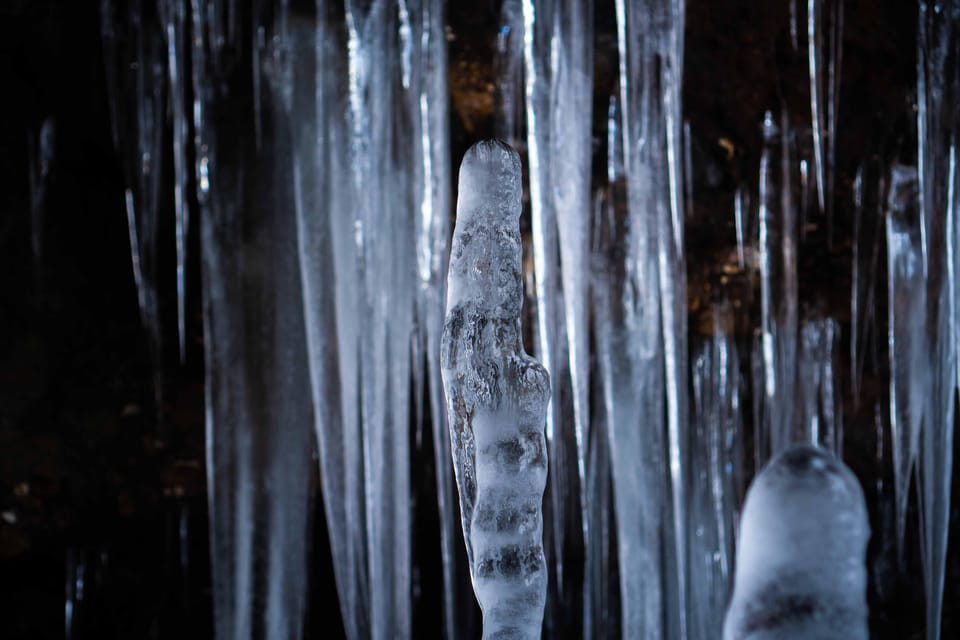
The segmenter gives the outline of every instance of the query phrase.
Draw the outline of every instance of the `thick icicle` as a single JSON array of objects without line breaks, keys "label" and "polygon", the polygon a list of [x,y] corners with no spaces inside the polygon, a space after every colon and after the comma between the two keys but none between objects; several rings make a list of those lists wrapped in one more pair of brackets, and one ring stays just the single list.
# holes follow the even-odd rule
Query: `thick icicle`
[{"label": "thick icicle", "polygon": [[[620,62],[620,87],[623,112],[624,150],[631,222],[653,230],[651,239],[658,284],[656,307],[660,316],[662,342],[658,350],[663,358],[662,389],[666,397],[666,467],[669,475],[671,500],[660,503],[669,515],[668,537],[672,542],[667,553],[670,580],[665,591],[668,603],[666,613],[671,636],[687,638],[687,543],[688,527],[686,511],[687,437],[687,388],[686,295],[683,232],[684,207],[683,203],[681,94],[685,8],[683,0],[668,1],[621,0],[616,3]],[[659,422],[655,417],[650,428]]]},{"label": "thick icicle", "polygon": [[[562,288],[563,325],[566,330],[566,348],[556,350],[557,357],[568,356],[567,366],[554,369],[544,361],[553,378],[553,413],[555,417],[551,451],[561,445],[563,422],[559,417],[565,413],[561,398],[561,371],[569,371],[572,401],[580,511],[585,546],[589,547],[589,518],[586,511],[587,470],[590,415],[589,402],[588,261],[591,202],[590,190],[593,53],[593,0],[562,0],[547,2],[524,2],[526,54],[528,150],[531,161],[531,202],[533,211],[535,255],[553,263],[536,268],[547,276],[537,282],[538,301],[553,297],[537,312],[540,323],[550,320],[540,316],[559,311],[558,283]],[[553,504],[557,506],[569,490],[558,482],[560,474],[551,474]],[[565,509],[555,509],[554,530],[564,526]],[[584,625],[591,627],[589,598],[585,599]],[[559,240],[559,284],[556,278],[558,252],[551,247]],[[558,560],[566,552],[560,545],[553,550]],[[543,349],[551,348],[549,335]]]},{"label": "thick icicle", "polygon": [[896,525],[898,549],[902,560],[910,482],[919,447],[919,437],[930,381],[926,334],[926,283],[922,261],[921,219],[919,209],[917,171],[911,167],[896,164],[891,170],[886,227],[888,270],[888,338],[890,361],[890,410],[896,503]]},{"label": "thick icicle", "polygon": [[922,546],[927,602],[927,640],[938,640],[940,636],[949,525],[954,423],[955,419],[958,356],[956,271],[957,145],[960,138],[960,65],[957,26],[960,21],[960,1],[933,2],[922,0],[919,4],[917,87],[918,173],[922,249],[924,258],[927,311],[925,330],[927,353],[925,360],[931,378],[926,388],[928,404],[922,430],[920,468]]},{"label": "thick icicle", "polygon": [[725,305],[715,310],[714,335],[702,345],[692,363],[693,392],[691,462],[692,473],[691,498],[691,629],[695,637],[710,638],[721,625],[732,577],[735,525],[739,506],[740,476],[742,467],[739,364],[736,346],[730,334],[733,316]]},{"label": "thick icicle", "polygon": [[[586,541],[588,521],[585,508],[587,407],[589,366],[583,363],[587,355],[585,285],[582,275],[587,247],[590,210],[590,110],[592,90],[592,2],[523,0],[526,117],[537,320],[537,355],[553,379],[551,406],[547,416],[547,438],[551,463],[550,483],[552,558],[558,599],[564,600],[565,529],[570,519],[568,509],[578,510]],[[566,388],[573,394],[573,446],[568,441],[569,426]],[[575,461],[578,483],[574,486],[567,465]],[[567,260],[580,266],[569,269],[560,263]],[[569,229],[560,224],[561,215]],[[565,327],[569,340],[563,340]]]},{"label": "thick icicle", "polygon": [[[215,57],[194,59],[194,87],[199,90],[201,130],[196,135],[203,143],[206,173],[200,175],[198,199],[204,204],[201,226],[207,414],[207,464],[216,638],[233,640],[251,638],[300,638],[306,604],[306,563],[309,535],[312,417],[300,271],[297,255],[296,199],[291,148],[294,132],[284,97],[291,88],[291,42],[286,27],[285,5],[281,4],[270,21],[261,13],[253,21],[271,32],[270,51],[260,61],[267,86],[262,113],[266,143],[259,151],[250,135],[237,130],[248,131],[254,115],[234,83],[245,76],[232,66],[220,66]],[[193,26],[194,55],[217,48],[211,40],[217,17],[201,9]],[[237,65],[250,62],[244,55],[237,55]],[[210,189],[203,191],[204,174]],[[223,64],[234,55],[218,58]]]},{"label": "thick icicle", "polygon": [[367,634],[359,590],[357,565],[362,537],[357,536],[356,507],[361,503],[356,481],[362,464],[358,454],[359,433],[349,431],[341,408],[339,372],[337,366],[337,315],[329,312],[330,301],[336,298],[331,215],[335,212],[328,197],[330,177],[337,176],[331,162],[335,157],[328,128],[334,125],[333,113],[342,105],[335,77],[343,68],[343,60],[325,15],[326,4],[320,0],[316,22],[304,18],[292,20],[290,24],[292,83],[285,95],[287,116],[300,127],[291,149],[300,272],[303,284],[303,301],[315,427],[317,437],[324,506],[339,601],[347,639],[358,640]]},{"label": "thick icicle", "polygon": [[[666,585],[662,560],[664,545],[661,537],[667,491],[665,476],[666,453],[662,351],[655,227],[645,221],[655,201],[653,188],[642,188],[653,183],[654,169],[637,154],[633,159],[633,173],[625,173],[623,150],[632,138],[621,130],[616,100],[612,98],[608,121],[609,156],[608,163],[609,190],[595,245],[593,294],[595,338],[607,425],[617,529],[623,637],[656,640],[664,638],[664,596]],[[639,129],[638,121],[628,121],[635,134]],[[631,181],[625,191],[624,178]]]},{"label": "thick icicle", "polygon": [[356,343],[339,351],[342,365],[349,353],[359,353],[359,369],[351,379],[342,370],[341,382],[347,385],[347,398],[359,398],[362,434],[370,625],[372,638],[408,638],[411,633],[411,570],[409,442],[411,357],[416,269],[415,215],[409,179],[399,171],[410,163],[394,123],[395,104],[399,103],[400,52],[394,3],[384,0],[370,2],[347,0],[345,7],[348,44],[348,158],[347,195],[337,216],[349,215],[355,255],[354,273],[345,273],[343,285],[360,298],[343,321],[357,324]]},{"label": "thick icicle", "polygon": [[474,588],[484,614],[484,638],[540,638],[547,579],[542,542],[542,502],[547,470],[547,455],[543,429],[550,395],[548,371],[523,351],[520,323],[522,300],[520,216],[522,191],[520,157],[502,142],[488,141],[473,145],[461,164],[457,216],[450,262],[441,361],[466,546]]}]

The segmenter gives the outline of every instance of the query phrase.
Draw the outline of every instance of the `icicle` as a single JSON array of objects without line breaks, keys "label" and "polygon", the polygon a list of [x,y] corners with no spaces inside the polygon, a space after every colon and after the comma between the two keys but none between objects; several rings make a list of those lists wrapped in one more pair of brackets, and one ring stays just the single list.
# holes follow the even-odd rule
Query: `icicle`
[{"label": "icicle", "polygon": [[[686,292],[683,253],[683,227],[682,128],[680,91],[683,63],[684,2],[616,2],[620,61],[620,86],[624,117],[624,149],[631,223],[652,234],[649,238],[631,238],[637,244],[637,258],[646,287],[652,282],[645,261],[656,270],[656,302],[648,307],[657,310],[662,328],[655,358],[662,358],[661,390],[666,400],[666,448],[662,459],[669,479],[669,503],[663,494],[658,504],[669,516],[667,565],[667,623],[672,635],[687,638],[687,517],[686,513],[687,401]],[[640,632],[639,614],[625,609],[624,633],[628,635],[628,624]],[[619,480],[614,457],[615,492]],[[654,417],[649,428],[660,428]],[[628,623],[627,616],[639,616]]]},{"label": "icicle", "polygon": [[922,334],[926,341],[924,359],[930,377],[926,391],[927,408],[923,420],[919,474],[922,499],[921,521],[924,574],[927,600],[927,640],[938,640],[940,636],[949,524],[956,389],[958,380],[956,263],[957,169],[956,147],[960,128],[960,115],[955,106],[960,96],[960,72],[958,67],[956,26],[960,20],[960,2],[953,0],[935,3],[921,0],[919,8],[917,72],[917,112],[920,225],[927,309]]},{"label": "icicle", "polygon": [[180,0],[159,0],[158,7],[166,41],[170,109],[172,118],[174,178],[174,197],[176,240],[176,277],[179,360],[184,361],[186,356],[186,279],[187,239],[190,218],[188,194],[188,169],[187,164],[188,146],[188,122],[186,108],[185,86],[187,73],[185,45],[186,33],[186,5]]},{"label": "icicle", "polygon": [[[208,192],[197,196],[204,203],[201,221],[207,416],[207,466],[216,637],[221,639],[298,638],[302,635],[306,598],[312,453],[312,414],[300,268],[297,256],[296,200],[291,151],[294,130],[287,109],[291,78],[291,49],[285,3],[281,2],[268,23],[262,14],[253,16],[254,22],[272,33],[271,50],[257,61],[264,80],[261,114],[265,144],[259,150],[247,127],[236,128],[237,121],[252,124],[252,108],[231,85],[239,75],[233,66],[219,67],[214,60],[194,60],[193,86],[201,88],[203,130],[195,133],[205,144]],[[193,53],[208,51],[204,44],[216,28],[206,19],[193,25]],[[241,65],[250,64],[249,55],[235,54],[219,59]]]},{"label": "icicle", "polygon": [[526,146],[523,130],[524,118],[524,77],[523,73],[524,59],[524,27],[521,0],[504,0],[500,11],[500,26],[497,36],[497,51],[495,60],[497,97],[495,131],[498,137],[507,141],[514,147]]},{"label": "icicle", "polygon": [[737,241],[737,250],[738,266],[742,272],[746,267],[746,247],[745,243],[746,231],[750,206],[749,192],[744,186],[740,186],[736,191],[734,197],[734,207],[735,229]]},{"label": "icicle", "polygon": [[872,158],[859,168],[854,185],[854,215],[852,237],[851,328],[850,344],[851,366],[851,391],[855,407],[859,405],[864,367],[869,345],[876,341],[875,310],[877,275],[881,242],[882,202],[885,184],[880,162]]},{"label": "icicle", "polygon": [[352,244],[336,230],[337,244],[350,243],[355,254],[337,257],[338,282],[342,258],[344,295],[359,295],[358,301],[344,302],[344,317],[338,317],[338,331],[348,322],[358,326],[354,335],[344,336],[353,342],[340,348],[341,367],[350,368],[345,353],[359,353],[359,370],[341,370],[341,384],[346,385],[345,402],[359,402],[362,439],[370,625],[372,638],[409,638],[411,631],[411,559],[409,443],[411,357],[409,345],[414,333],[413,318],[417,271],[416,216],[410,180],[399,172],[410,164],[409,158],[396,156],[410,127],[399,130],[394,126],[395,105],[400,103],[397,30],[393,3],[386,0],[367,2],[348,0],[345,5],[348,43],[347,177],[341,204],[351,223],[345,234],[352,235]]},{"label": "icicle", "polygon": [[354,640],[365,637],[366,624],[357,568],[363,555],[359,549],[363,544],[357,513],[362,497],[357,493],[361,462],[359,455],[359,431],[350,431],[341,407],[337,344],[337,314],[329,312],[330,301],[336,299],[336,274],[334,268],[332,218],[337,212],[328,196],[331,180],[337,179],[333,163],[340,149],[333,149],[331,129],[337,126],[333,115],[341,106],[336,75],[344,66],[339,44],[326,20],[326,2],[319,0],[316,26],[304,20],[294,20],[291,31],[292,83],[287,99],[287,117],[298,123],[299,131],[293,140],[292,161],[297,227],[299,265],[303,286],[304,317],[310,365],[310,377],[325,511],[338,594],[347,638]]},{"label": "icicle", "polygon": [[163,425],[163,345],[158,295],[159,205],[162,171],[164,118],[166,102],[165,54],[161,30],[153,15],[147,11],[143,0],[135,0],[126,5],[117,5],[111,0],[101,0],[101,28],[113,143],[122,160],[125,185],[125,203],[134,279],[137,286],[141,318],[147,337],[148,349],[153,368],[154,397],[160,429]]},{"label": "icicle", "polygon": [[[807,21],[808,51],[808,62],[817,200],[820,213],[826,216],[828,245],[832,246],[834,171],[836,140],[836,128],[839,94],[840,72],[842,59],[843,9],[844,0],[808,0]],[[829,26],[827,48],[824,43],[824,32],[827,28],[825,2],[830,4]]]},{"label": "icicle", "polygon": [[761,279],[761,317],[764,389],[762,418],[767,421],[760,428],[769,435],[770,455],[779,452],[789,443],[793,416],[793,394],[796,371],[797,309],[797,230],[796,212],[791,195],[792,189],[788,138],[789,128],[785,118],[780,128],[775,124],[771,113],[767,112],[764,119],[764,150],[761,157],[759,184],[759,256]]},{"label": "icicle", "polygon": [[[442,0],[424,0],[412,5],[413,43],[419,62],[412,71],[411,93],[414,140],[411,146],[419,151],[412,163],[417,181],[413,192],[416,221],[418,282],[417,297],[419,341],[426,360],[425,374],[419,375],[426,383],[429,396],[436,473],[444,599],[444,630],[450,639],[467,632],[465,625],[466,614],[460,610],[459,586],[464,578],[459,572],[454,547],[457,534],[454,500],[454,481],[440,362],[440,343],[444,313],[447,263],[449,254],[450,165],[446,44]],[[416,362],[415,369],[423,368],[424,362]]]},{"label": "icicle", "polygon": [[523,350],[520,323],[522,300],[520,217],[522,192],[520,156],[501,141],[483,141],[470,148],[461,165],[456,225],[451,256],[441,358],[465,540],[474,588],[484,614],[484,639],[512,637],[532,640],[541,636],[547,581],[542,535],[542,500],[546,482],[547,458],[543,429],[550,395],[549,373]]},{"label": "icicle", "polygon": [[741,420],[739,410],[739,363],[735,343],[729,334],[732,317],[728,306],[715,309],[714,336],[703,344],[693,362],[693,391],[691,465],[693,472],[691,491],[691,628],[696,637],[707,639],[714,636],[722,624],[732,573],[735,522],[737,514],[739,489],[738,484],[742,457],[740,446]]},{"label": "icicle", "polygon": [[929,365],[926,354],[926,281],[923,273],[917,173],[911,166],[895,165],[891,170],[886,227],[888,267],[888,333],[890,360],[890,419],[893,447],[898,552],[902,561],[910,481],[919,446],[919,436],[929,384]]},{"label": "icicle", "polygon": [[[537,354],[553,378],[552,404],[547,420],[547,436],[553,468],[549,481],[552,511],[553,555],[558,593],[563,595],[564,528],[567,522],[567,501],[579,510],[585,543],[589,540],[585,499],[587,448],[589,440],[589,355],[588,351],[586,258],[589,241],[591,142],[593,3],[570,0],[535,3],[523,0],[527,133],[539,344]],[[567,384],[572,396],[575,451],[567,453],[568,411],[563,401]],[[572,488],[565,466],[568,459],[576,461],[579,495]],[[565,325],[567,340],[562,340]]]},{"label": "icicle", "polygon": [[839,340],[839,327],[834,319],[814,316],[804,323],[800,331],[800,348],[798,356],[797,395],[797,417],[798,427],[795,440],[830,450],[840,459],[842,451],[842,407],[835,367],[836,352]]},{"label": "icicle", "polygon": [[[616,517],[623,637],[651,640],[665,638],[663,625],[666,584],[663,563],[664,545],[661,535],[667,497],[663,370],[655,226],[645,223],[653,193],[640,190],[652,177],[652,170],[635,157],[626,168],[627,192],[619,179],[609,185],[604,214],[599,216],[600,228],[595,232],[593,282],[595,340],[608,435]],[[617,100],[611,100],[607,135],[614,141],[609,154],[608,175],[623,178],[624,164],[618,153],[631,139],[618,124]],[[633,117],[623,123],[636,133],[639,123]]]},{"label": "icicle", "polygon": [[52,116],[48,116],[43,122],[37,135],[30,134],[27,145],[31,225],[31,245],[37,296],[43,296],[43,279],[42,275],[43,265],[44,231],[47,199],[52,167],[54,162],[55,142],[55,126]]}]

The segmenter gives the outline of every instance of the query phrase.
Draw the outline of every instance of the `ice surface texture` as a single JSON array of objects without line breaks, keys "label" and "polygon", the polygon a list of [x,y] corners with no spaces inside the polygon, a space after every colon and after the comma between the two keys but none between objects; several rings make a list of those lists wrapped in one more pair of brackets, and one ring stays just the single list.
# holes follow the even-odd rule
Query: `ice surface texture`
[{"label": "ice surface texture", "polygon": [[448,277],[447,312],[441,343],[441,360],[454,466],[459,492],[465,541],[475,593],[483,611],[484,638],[539,638],[542,622],[547,580],[542,543],[542,500],[546,482],[547,464],[544,428],[551,383],[547,371],[523,350],[520,326],[522,300],[520,215],[521,209],[521,166],[518,154],[501,141],[483,141],[468,150],[461,165],[457,214]]},{"label": "ice surface texture", "polygon": [[849,469],[826,450],[798,444],[773,459],[754,481],[747,496],[742,516],[733,593],[724,625],[723,640],[864,640],[868,639],[865,554],[870,532],[862,489]]}]

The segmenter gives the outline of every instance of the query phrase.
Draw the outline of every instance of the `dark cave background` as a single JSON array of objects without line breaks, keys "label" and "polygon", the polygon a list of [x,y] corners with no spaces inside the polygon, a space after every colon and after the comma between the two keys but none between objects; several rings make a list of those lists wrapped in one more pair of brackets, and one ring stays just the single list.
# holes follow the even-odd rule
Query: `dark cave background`
[{"label": "dark cave background", "polygon": [[[112,145],[100,40],[98,3],[88,0],[6,0],[0,4],[0,330],[0,588],[0,637],[11,640],[63,638],[69,590],[83,583],[82,600],[74,596],[72,639],[213,638],[205,492],[202,321],[199,313],[199,234],[191,233],[187,358],[181,365],[176,354],[172,188],[164,190],[160,296],[165,331],[164,390],[158,402],[131,269],[120,160]],[[847,460],[865,487],[874,534],[869,553],[872,638],[922,638],[924,601],[914,506],[905,577],[897,577],[892,545],[891,469],[877,469],[873,406],[886,400],[885,354],[868,367],[859,410],[848,400],[849,307],[853,176],[865,157],[915,162],[914,110],[917,17],[915,2],[847,0],[837,146],[837,195],[833,247],[828,248],[823,220],[811,220],[799,253],[800,305],[818,305],[840,321]],[[786,108],[798,129],[810,125],[806,49],[795,55],[790,44],[788,1],[687,0],[684,112],[693,133],[694,211],[686,226],[691,338],[709,330],[709,306],[720,290],[742,303],[737,317],[741,346],[758,318],[748,279],[724,269],[735,256],[732,195],[739,184],[756,185],[764,110]],[[451,2],[447,9],[452,158],[455,168],[469,144],[493,134],[494,58],[500,1]],[[430,439],[425,437],[411,464],[415,503],[415,638],[439,635],[439,544]],[[342,637],[319,491],[315,491],[314,544],[306,638]],[[604,175],[606,104],[616,82],[616,35],[612,1],[597,0],[594,120],[596,175]],[[55,124],[55,152],[43,208],[42,258],[35,262],[31,247],[31,203],[28,149],[47,117]],[[960,637],[960,531],[955,471],[943,638]],[[885,295],[881,290],[877,326],[881,348],[885,337]],[[580,637],[575,611],[563,637]],[[172,185],[172,159],[167,157],[165,179]],[[878,499],[877,482],[883,481],[886,493]]]}]

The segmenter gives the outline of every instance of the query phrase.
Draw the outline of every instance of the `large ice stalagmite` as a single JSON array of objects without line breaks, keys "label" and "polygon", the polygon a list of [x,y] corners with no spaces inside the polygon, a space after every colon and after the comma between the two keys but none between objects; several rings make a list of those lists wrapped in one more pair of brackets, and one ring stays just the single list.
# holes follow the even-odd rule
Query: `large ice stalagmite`
[{"label": "large ice stalagmite", "polygon": [[549,373],[523,350],[520,320],[522,300],[520,216],[521,208],[521,166],[518,154],[501,141],[483,141],[470,148],[461,165],[457,214],[448,276],[447,313],[441,343],[441,362],[465,542],[475,592],[483,612],[484,638],[539,638],[541,633],[547,578],[542,540],[542,503],[547,471],[544,425],[550,392]]},{"label": "large ice stalagmite", "polygon": [[863,492],[856,478],[846,466],[825,450],[798,444],[788,449],[772,460],[752,483],[743,510],[737,552],[733,594],[728,608],[723,631],[723,640],[866,640],[868,636],[866,591],[867,579],[865,556],[870,533]]}]

